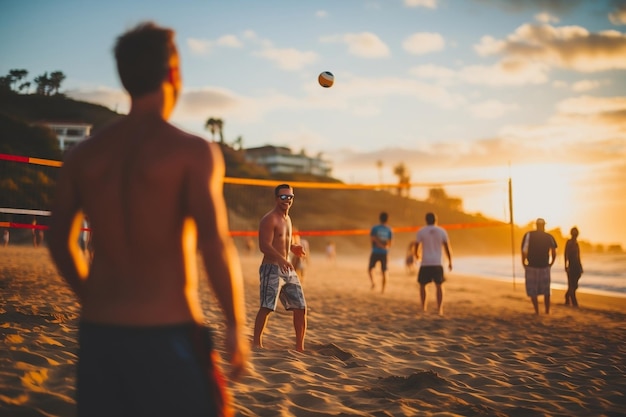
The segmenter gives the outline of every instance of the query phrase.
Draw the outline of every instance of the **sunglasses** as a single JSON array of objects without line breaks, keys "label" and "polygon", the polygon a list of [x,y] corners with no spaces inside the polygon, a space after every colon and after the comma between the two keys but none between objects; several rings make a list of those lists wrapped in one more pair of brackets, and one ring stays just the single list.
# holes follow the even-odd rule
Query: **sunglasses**
[{"label": "sunglasses", "polygon": [[281,194],[283,195],[279,195],[278,198],[283,201],[290,200],[292,200],[294,197],[294,195],[290,194]]}]

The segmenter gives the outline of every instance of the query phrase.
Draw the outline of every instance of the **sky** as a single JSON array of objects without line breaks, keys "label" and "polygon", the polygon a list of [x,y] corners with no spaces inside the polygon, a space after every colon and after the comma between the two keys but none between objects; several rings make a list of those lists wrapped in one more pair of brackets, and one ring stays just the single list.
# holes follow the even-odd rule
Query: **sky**
[{"label": "sky", "polygon": [[[538,217],[546,218],[546,229],[560,228],[566,236],[573,225],[580,229],[580,239],[597,243],[626,245],[626,0],[434,0],[200,1],[160,1],[0,0],[0,76],[12,69],[27,69],[29,81],[45,72],[62,71],[66,76],[60,92],[76,99],[101,104],[124,114],[130,105],[118,79],[111,50],[117,36],[146,19],[174,29],[181,59],[184,90],[172,119],[174,125],[210,140],[212,135],[203,128],[208,117],[223,119],[226,143],[241,137],[245,148],[272,144],[332,161],[332,175],[349,184],[397,183],[393,168],[403,163],[411,175],[412,195],[422,199],[431,187],[442,186],[448,195],[461,198],[466,211],[508,221],[508,178],[512,182],[514,222],[524,226]],[[321,88],[316,79],[321,71],[331,71],[336,79],[332,88]]]}]

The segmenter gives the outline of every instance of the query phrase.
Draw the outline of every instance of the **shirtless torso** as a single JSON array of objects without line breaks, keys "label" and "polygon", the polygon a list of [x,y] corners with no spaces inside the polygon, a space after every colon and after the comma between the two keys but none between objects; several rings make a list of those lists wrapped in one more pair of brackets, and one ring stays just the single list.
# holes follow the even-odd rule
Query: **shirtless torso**
[{"label": "shirtless torso", "polygon": [[277,264],[282,271],[293,269],[293,265],[289,261],[289,252],[292,251],[298,256],[302,255],[302,245],[292,244],[292,223],[288,213],[292,201],[280,201],[274,209],[269,212],[261,219],[259,229],[259,243],[260,249],[264,255],[262,264]]}]

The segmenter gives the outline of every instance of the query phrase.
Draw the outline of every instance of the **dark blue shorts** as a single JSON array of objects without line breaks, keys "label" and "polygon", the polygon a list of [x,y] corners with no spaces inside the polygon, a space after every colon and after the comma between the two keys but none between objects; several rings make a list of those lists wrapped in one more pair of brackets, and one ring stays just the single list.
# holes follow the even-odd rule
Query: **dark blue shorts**
[{"label": "dark blue shorts", "polygon": [[206,333],[203,337],[207,353],[211,351],[209,329],[193,323],[176,325],[144,327],[104,325],[81,322],[79,328],[79,354],[77,384],[77,415],[94,417],[103,416],[216,416],[216,403],[210,392],[211,387],[206,369],[198,352],[198,329]]},{"label": "dark blue shorts", "polygon": [[421,266],[418,273],[418,282],[423,285],[427,284],[434,281],[437,284],[441,284],[445,281],[443,267],[441,266],[428,266]]},{"label": "dark blue shorts", "polygon": [[383,272],[387,271],[387,254],[385,253],[371,253],[369,261],[369,269],[370,269],[374,268],[377,263],[380,262],[381,264],[381,269]]}]

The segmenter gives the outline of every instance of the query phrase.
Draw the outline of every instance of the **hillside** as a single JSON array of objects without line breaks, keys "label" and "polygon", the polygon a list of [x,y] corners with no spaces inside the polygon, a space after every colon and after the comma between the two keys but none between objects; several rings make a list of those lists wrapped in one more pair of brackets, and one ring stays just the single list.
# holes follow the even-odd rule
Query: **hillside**
[{"label": "hillside", "polygon": [[[437,213],[441,224],[477,224],[492,221],[483,217],[452,210],[443,205],[436,205],[399,196],[388,191],[363,190],[296,189],[297,198],[291,214],[295,225],[303,231],[320,230],[365,230],[376,224],[380,211],[387,211],[390,215],[390,226],[395,227],[419,226],[424,223],[425,212],[432,211]],[[8,94],[0,94],[0,113],[30,123],[42,120],[68,120],[92,123],[94,133],[107,124],[123,116],[102,106],[73,100],[60,95],[54,96]],[[274,205],[271,188],[251,186],[232,186],[227,184],[224,189],[229,211],[229,218],[232,230],[256,231],[260,217]],[[453,247],[456,253],[510,253],[510,228],[506,225],[494,227],[474,227],[450,231]],[[227,176],[234,177],[272,179],[264,168],[246,163],[242,151],[235,150],[227,145],[222,145],[227,167]],[[345,252],[368,251],[369,241],[368,235],[313,236],[309,238],[313,249],[322,251],[329,239]],[[284,176],[275,179],[282,181],[308,181],[341,182],[332,178],[320,178],[308,176]],[[404,250],[415,233],[405,232],[397,234],[394,245],[396,250]],[[45,209],[50,207],[32,207],[32,202],[13,201],[12,206],[24,208]],[[28,155],[32,151],[24,138],[24,152],[19,154]],[[0,167],[0,171],[13,179],[6,167]],[[516,230],[517,239],[521,238],[522,230]],[[54,182],[55,170],[48,174]],[[0,131],[0,140],[5,141],[5,135]],[[47,197],[40,201],[50,201]],[[241,239],[237,241],[243,247]]]},{"label": "hillside", "polygon": [[0,92],[0,114],[5,114],[32,123],[44,120],[73,121],[88,123],[93,125],[93,132],[97,132],[100,128],[122,116],[103,106],[74,100],[66,97],[62,94],[47,96],[32,94],[18,94],[14,92]]}]

